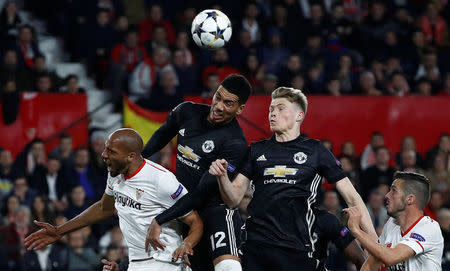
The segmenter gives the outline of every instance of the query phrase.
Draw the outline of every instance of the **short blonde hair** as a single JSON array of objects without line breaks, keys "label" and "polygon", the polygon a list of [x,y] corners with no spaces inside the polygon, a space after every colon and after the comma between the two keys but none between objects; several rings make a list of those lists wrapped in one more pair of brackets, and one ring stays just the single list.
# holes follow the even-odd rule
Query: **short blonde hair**
[{"label": "short blonde hair", "polygon": [[272,99],[281,98],[285,98],[290,102],[298,104],[305,114],[307,113],[308,102],[307,98],[304,93],[300,90],[289,87],[279,87],[273,91],[271,95]]}]

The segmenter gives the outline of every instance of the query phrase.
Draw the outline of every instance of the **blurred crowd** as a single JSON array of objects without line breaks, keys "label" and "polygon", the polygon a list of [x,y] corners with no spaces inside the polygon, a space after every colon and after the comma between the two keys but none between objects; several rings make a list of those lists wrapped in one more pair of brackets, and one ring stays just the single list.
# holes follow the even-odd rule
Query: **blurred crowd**
[{"label": "blurred crowd", "polygon": [[[40,51],[33,26],[23,24],[19,12],[22,8],[45,20],[50,34],[62,38],[72,60],[86,65],[89,75],[95,78],[97,87],[112,94],[119,112],[123,93],[143,107],[158,111],[169,111],[187,95],[212,96],[223,78],[232,73],[241,73],[248,78],[257,94],[268,94],[279,85],[301,88],[307,94],[335,95],[396,96],[450,96],[450,52],[448,32],[450,5],[447,0],[394,0],[390,1],[342,0],[309,1],[305,0],[210,1],[92,0],[26,0],[22,1],[6,1],[0,12],[0,93],[5,117],[19,109],[7,100],[16,101],[21,91],[82,93],[90,91],[79,86],[76,74],[61,79],[48,67],[46,58]],[[116,219],[72,233],[53,246],[39,251],[24,251],[22,239],[36,229],[32,220],[46,221],[58,225],[75,216],[101,197],[104,190],[107,171],[101,157],[106,136],[102,131],[93,131],[86,147],[74,149],[70,135],[61,135],[57,148],[46,154],[44,141],[35,138],[14,160],[8,149],[0,150],[0,270],[101,270],[100,257],[120,261],[126,254],[126,247]],[[413,171],[425,174],[430,179],[433,192],[425,213],[440,223],[445,240],[443,267],[450,270],[450,136],[444,133],[427,153],[417,153],[414,137],[408,136],[403,139],[399,153],[394,153],[385,145],[382,133],[374,132],[362,154],[357,154],[351,141],[335,147],[332,141],[324,139],[323,143],[339,157],[342,167],[366,202],[376,229],[379,233],[387,218],[384,200],[395,170]],[[225,12],[232,21],[233,35],[229,45],[216,51],[201,50],[192,43],[190,31],[192,20],[198,12],[207,8],[216,8]],[[344,204],[332,187],[324,182],[322,203],[329,211],[340,217]],[[153,159],[170,169],[174,168],[173,149],[169,145]],[[330,261],[335,270],[351,270],[339,252],[330,247]]]},{"label": "blurred crowd", "polygon": [[[47,22],[48,29],[53,35],[63,38],[65,46],[73,61],[84,63],[99,88],[112,93],[119,108],[122,94],[126,94],[146,108],[162,111],[168,110],[188,94],[211,96],[222,79],[228,74],[239,72],[248,77],[257,94],[269,94],[276,86],[283,85],[303,89],[308,94],[381,96],[379,95],[410,96],[450,95],[450,63],[444,60],[450,58],[448,27],[450,4],[445,0],[391,0],[314,0],[200,1],[151,1],[95,0],[63,1],[49,0],[37,1],[23,0],[21,7],[13,1],[7,1],[2,8],[0,16],[1,54],[1,73],[0,84],[3,92],[22,91],[54,92],[63,91],[73,93],[84,92],[77,84],[77,77],[59,78],[46,68],[46,60],[40,53],[32,26],[23,24],[17,9],[26,9]],[[190,32],[192,20],[198,12],[207,8],[217,8],[225,12],[231,19],[234,33],[230,42],[225,48],[214,51],[202,50],[193,45]]]}]

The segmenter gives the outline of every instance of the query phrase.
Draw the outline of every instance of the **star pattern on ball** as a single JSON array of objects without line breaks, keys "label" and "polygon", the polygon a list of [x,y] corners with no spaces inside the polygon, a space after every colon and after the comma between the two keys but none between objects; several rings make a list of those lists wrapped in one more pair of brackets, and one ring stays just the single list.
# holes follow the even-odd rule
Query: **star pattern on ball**
[{"label": "star pattern on ball", "polygon": [[202,28],[201,26],[202,24],[198,25],[196,25],[195,28],[194,32],[192,33],[195,33],[200,39],[201,37],[201,33],[204,33],[205,32]]},{"label": "star pattern on ball", "polygon": [[212,12],[206,12],[207,16],[207,18],[208,18],[212,17],[216,22],[216,19],[218,15],[215,11],[210,11]]},{"label": "star pattern on ball", "polygon": [[226,29],[220,29],[218,26],[217,29],[215,36],[215,39],[220,39],[218,38],[223,39],[225,39],[223,35],[223,34],[225,30]]}]

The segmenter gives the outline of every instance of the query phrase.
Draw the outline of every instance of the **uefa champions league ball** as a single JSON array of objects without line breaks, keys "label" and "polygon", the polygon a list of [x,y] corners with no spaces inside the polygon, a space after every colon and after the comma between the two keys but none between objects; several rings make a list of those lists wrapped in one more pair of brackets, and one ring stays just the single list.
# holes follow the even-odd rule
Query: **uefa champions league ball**
[{"label": "uefa champions league ball", "polygon": [[208,9],[199,13],[194,19],[192,23],[191,32],[194,41],[199,47],[207,49],[217,49],[222,47],[227,44],[230,39],[232,34],[232,30],[231,23],[228,17],[222,12],[218,10],[212,9]]}]

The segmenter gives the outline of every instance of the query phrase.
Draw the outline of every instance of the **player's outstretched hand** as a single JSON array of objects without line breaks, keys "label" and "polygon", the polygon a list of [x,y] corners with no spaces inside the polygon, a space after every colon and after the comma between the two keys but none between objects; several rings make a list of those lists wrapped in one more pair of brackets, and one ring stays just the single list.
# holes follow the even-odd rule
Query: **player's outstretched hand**
[{"label": "player's outstretched hand", "polygon": [[348,228],[353,232],[359,230],[360,230],[360,224],[362,215],[358,207],[354,206],[354,207],[344,209],[344,210],[348,215],[348,220],[347,225],[348,223]]},{"label": "player's outstretched hand", "polygon": [[119,271],[119,267],[117,263],[113,261],[109,261],[105,259],[102,259],[101,261],[104,265],[102,271]]},{"label": "player's outstretched hand", "polygon": [[218,159],[214,161],[213,161],[211,165],[210,166],[209,172],[211,175],[218,176],[223,176],[227,174],[227,172],[228,162],[224,159]]},{"label": "player's outstretched hand", "polygon": [[60,239],[62,236],[58,231],[56,227],[48,223],[34,221],[34,224],[41,228],[39,231],[33,233],[24,239],[24,247],[30,250],[38,250],[45,247],[50,244]]},{"label": "player's outstretched hand", "polygon": [[193,252],[192,245],[191,245],[187,242],[183,241],[178,248],[174,251],[173,255],[173,259],[171,259],[175,262],[179,260],[177,259],[183,259],[185,255],[193,255]]},{"label": "player's outstretched hand", "polygon": [[147,232],[145,243],[145,251],[148,252],[149,243],[155,251],[159,248],[163,250],[165,249],[165,245],[161,242],[159,238],[161,231],[161,227],[157,222],[154,218]]}]

